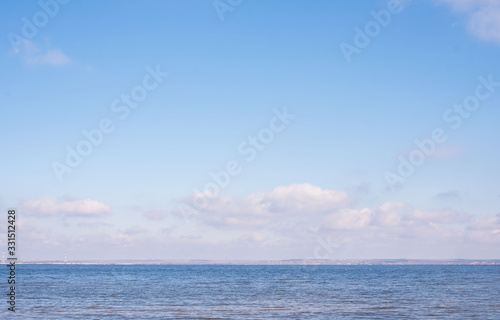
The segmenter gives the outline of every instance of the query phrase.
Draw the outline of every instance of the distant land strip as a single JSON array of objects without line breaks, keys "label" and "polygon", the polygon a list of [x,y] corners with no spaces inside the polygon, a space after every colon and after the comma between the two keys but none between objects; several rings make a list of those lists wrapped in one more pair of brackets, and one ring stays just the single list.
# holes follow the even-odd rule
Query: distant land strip
[{"label": "distant land strip", "polygon": [[447,260],[439,259],[353,259],[329,260],[289,259],[291,260],[196,260],[98,260],[54,261],[18,261],[18,264],[61,265],[254,265],[258,266],[269,265],[281,265],[285,266],[292,265],[305,266],[310,265],[314,266],[323,265],[337,265],[341,266],[356,265],[500,265],[500,259],[482,260],[460,259],[451,259]]}]

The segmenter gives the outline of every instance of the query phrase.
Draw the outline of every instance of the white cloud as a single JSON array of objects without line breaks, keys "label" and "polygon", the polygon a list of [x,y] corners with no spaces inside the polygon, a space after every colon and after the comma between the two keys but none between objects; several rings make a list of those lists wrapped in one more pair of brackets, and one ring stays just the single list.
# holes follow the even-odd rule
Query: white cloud
[{"label": "white cloud", "polygon": [[468,18],[468,30],[474,35],[484,40],[492,41],[500,43],[500,1],[496,0],[437,0],[438,2],[450,4],[454,10],[467,14]]},{"label": "white cloud", "polygon": [[500,232],[500,213],[495,216],[477,218],[473,220],[469,227],[470,230],[497,230],[497,228]]},{"label": "white cloud", "polygon": [[291,214],[300,213],[302,214],[328,212],[349,206],[351,201],[350,197],[346,192],[323,189],[320,187],[305,183],[306,184],[295,184],[287,186],[279,186],[269,192],[259,192],[253,193],[242,199],[238,199],[227,196],[219,196],[215,197],[208,192],[195,194],[194,197],[203,198],[207,204],[202,208],[206,211],[213,212],[248,213],[264,216],[271,216],[283,214]]},{"label": "white cloud", "polygon": [[[168,218],[164,224],[155,223],[146,227],[137,225],[122,229],[113,226],[108,228],[80,228],[74,233],[56,235],[32,229],[24,239],[32,246],[31,241],[43,241],[59,248],[58,258],[68,245],[81,257],[93,257],[97,251],[108,259],[133,257],[168,259],[188,258],[193,259],[269,259],[312,258],[319,247],[321,257],[328,253],[328,258],[444,258],[497,257],[496,249],[500,243],[500,215],[478,217],[450,209],[432,210],[415,207],[407,203],[391,201],[369,207],[359,207],[346,192],[327,189],[309,184],[296,184],[287,186],[281,186],[269,191],[260,191],[241,197],[222,195],[213,198],[207,203],[205,210],[189,217],[189,222],[184,220],[183,210],[148,210],[141,208],[133,208],[152,219]],[[39,200],[23,202],[18,211],[41,216],[76,215],[96,216],[110,211],[109,206],[94,200],[57,199],[48,197]],[[77,226],[86,226],[91,224],[81,223]],[[31,250],[30,255],[36,254],[36,250]]]},{"label": "white cloud", "polygon": [[468,222],[469,216],[465,214],[462,214],[456,211],[448,209],[436,210],[432,211],[428,211],[417,209],[415,209],[405,218],[414,223],[422,222],[427,223],[452,224]]},{"label": "white cloud", "polygon": [[54,197],[45,197],[41,199],[30,201],[24,201],[19,204],[19,206],[23,212],[29,215],[45,217],[46,216],[55,216],[59,215],[74,216],[85,216],[89,217],[105,215],[111,213],[111,207],[101,202],[95,200],[87,199],[80,200],[58,201],[58,199]]},{"label": "white cloud", "polygon": [[328,189],[306,183],[277,187],[272,190],[255,192],[242,197],[223,195],[216,196],[208,192],[196,193],[185,199],[183,205],[189,205],[195,199],[204,204],[203,210],[188,217],[190,222],[186,223],[184,210],[140,210],[152,219],[162,219],[168,217],[175,217],[184,222],[176,226],[176,232],[167,232],[167,240],[198,253],[201,247],[213,245],[221,255],[227,250],[236,250],[238,258],[244,257],[243,252],[252,252],[252,256],[312,257],[320,242],[325,243],[333,242],[335,255],[328,257],[424,257],[447,257],[448,253],[460,257],[474,256],[476,247],[483,244],[490,246],[500,243],[499,217],[490,217],[475,219],[472,215],[447,208],[430,210],[415,207],[407,203],[390,201],[371,207],[358,207],[353,199],[347,192]]},{"label": "white cloud", "polygon": [[351,200],[349,195],[346,192],[323,189],[321,187],[310,185],[312,184],[295,184],[288,186],[284,186],[278,187],[269,193],[262,196],[262,202],[269,204],[270,211],[279,212],[295,213],[320,212],[327,212],[348,206]]},{"label": "white cloud", "polygon": [[368,227],[373,218],[373,214],[372,210],[365,208],[360,210],[350,209],[345,209],[337,213],[332,214],[326,217],[324,225],[329,228],[342,230],[361,229]]},{"label": "white cloud", "polygon": [[19,51],[15,54],[18,54],[23,60],[26,65],[34,66],[43,65],[47,65],[57,67],[66,65],[71,63],[71,59],[67,56],[58,48],[52,49],[43,49],[33,42],[26,39],[19,47]]},{"label": "white cloud", "polygon": [[272,224],[284,226],[285,222],[291,224],[297,223],[302,220],[306,221],[315,219],[315,217],[328,214],[340,209],[349,207],[351,203],[351,198],[346,192],[324,189],[307,183],[305,184],[295,184],[287,186],[280,186],[268,192],[259,192],[253,193],[243,198],[236,198],[228,196],[214,196],[208,192],[198,193],[186,200],[187,204],[192,203],[193,198],[204,204],[202,214],[198,217],[208,224],[219,227],[261,227]]},{"label": "white cloud", "polygon": [[374,220],[374,224],[384,227],[393,227],[397,226],[401,224],[401,216],[410,212],[411,212],[411,207],[406,204],[398,202],[386,202],[378,208],[375,214]]},{"label": "white cloud", "polygon": [[225,195],[215,197],[209,193],[198,193],[192,197],[204,197],[205,206],[203,211],[194,218],[201,224],[221,229],[240,230],[247,232],[253,232],[265,230],[280,237],[288,238],[293,237],[309,237],[315,234],[327,232],[338,232],[368,231],[378,233],[395,233],[399,235],[407,233],[409,229],[413,229],[409,234],[423,234],[434,233],[438,228],[453,229],[453,225],[466,223],[471,219],[468,215],[448,209],[436,210],[422,210],[400,202],[387,202],[376,208],[355,208],[353,199],[345,192],[326,189],[308,184],[296,184],[288,186],[280,186],[269,192],[256,192],[242,198],[238,198]]},{"label": "white cloud", "polygon": [[68,64],[71,60],[59,49],[51,49],[42,54],[33,56],[27,58],[26,62],[31,65],[43,65],[60,66]]}]

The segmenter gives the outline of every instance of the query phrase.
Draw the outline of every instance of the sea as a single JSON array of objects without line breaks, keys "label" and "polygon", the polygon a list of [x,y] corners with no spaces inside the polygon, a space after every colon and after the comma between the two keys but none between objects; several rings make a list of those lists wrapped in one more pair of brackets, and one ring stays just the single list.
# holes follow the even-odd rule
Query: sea
[{"label": "sea", "polygon": [[[442,265],[387,265],[316,266],[306,265],[126,265],[18,265],[16,271],[15,312],[9,311],[6,281],[0,312],[0,319],[243,319],[456,319],[500,319],[500,266]],[[8,272],[4,271],[4,279]]]}]

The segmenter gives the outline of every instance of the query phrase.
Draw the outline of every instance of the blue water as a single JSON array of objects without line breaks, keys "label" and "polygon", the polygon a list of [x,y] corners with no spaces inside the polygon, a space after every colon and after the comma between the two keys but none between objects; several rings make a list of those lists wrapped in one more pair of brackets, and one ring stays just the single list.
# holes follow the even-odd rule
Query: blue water
[{"label": "blue water", "polygon": [[500,266],[163,266],[143,265],[139,266],[59,265],[18,265],[17,270],[19,283],[16,290],[17,313],[7,312],[8,303],[1,302],[0,319],[228,319],[500,319]]}]

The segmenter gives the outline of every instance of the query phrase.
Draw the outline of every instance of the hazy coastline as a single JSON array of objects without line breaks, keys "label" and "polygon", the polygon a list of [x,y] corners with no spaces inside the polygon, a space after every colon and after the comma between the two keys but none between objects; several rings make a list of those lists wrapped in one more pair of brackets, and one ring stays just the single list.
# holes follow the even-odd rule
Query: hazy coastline
[{"label": "hazy coastline", "polygon": [[352,265],[445,265],[500,265],[500,259],[478,259],[474,260],[470,259],[353,259],[331,260],[323,260],[291,259],[289,260],[96,260],[66,261],[20,261],[16,264],[63,265],[278,265],[338,265],[345,266]]}]

